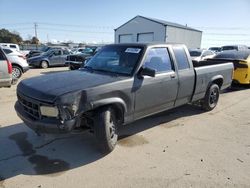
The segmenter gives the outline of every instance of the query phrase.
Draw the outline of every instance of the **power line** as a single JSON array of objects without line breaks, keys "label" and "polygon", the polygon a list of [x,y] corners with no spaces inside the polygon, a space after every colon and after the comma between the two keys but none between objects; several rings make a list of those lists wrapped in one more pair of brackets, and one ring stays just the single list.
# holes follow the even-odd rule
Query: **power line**
[{"label": "power line", "polygon": [[202,33],[205,35],[214,35],[227,36],[250,36],[250,34],[236,33]]},{"label": "power line", "polygon": [[109,32],[95,31],[78,30],[73,30],[61,29],[57,29],[45,27],[39,27],[40,30],[50,30],[62,32],[75,32],[86,33],[101,34],[114,34],[114,32]]},{"label": "power line", "polygon": [[67,27],[77,27],[77,28],[81,27],[92,28],[107,29],[113,29],[116,27],[112,26],[106,26],[90,25],[82,25],[66,24],[61,24],[53,23],[43,22],[39,22],[40,25],[48,25],[52,26]]}]

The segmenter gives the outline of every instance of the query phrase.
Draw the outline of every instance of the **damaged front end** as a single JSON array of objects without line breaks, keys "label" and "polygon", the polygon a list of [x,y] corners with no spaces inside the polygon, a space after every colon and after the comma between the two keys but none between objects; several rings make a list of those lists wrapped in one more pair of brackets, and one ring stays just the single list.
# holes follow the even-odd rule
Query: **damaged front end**
[{"label": "damaged front end", "polygon": [[81,126],[81,116],[86,106],[85,104],[86,98],[85,92],[81,91],[77,91],[79,92],[74,92],[66,94],[60,96],[52,103],[46,103],[29,98],[29,97],[18,95],[18,100],[16,103],[15,108],[19,117],[23,120],[25,124],[38,133],[60,133],[71,132],[72,130]]}]

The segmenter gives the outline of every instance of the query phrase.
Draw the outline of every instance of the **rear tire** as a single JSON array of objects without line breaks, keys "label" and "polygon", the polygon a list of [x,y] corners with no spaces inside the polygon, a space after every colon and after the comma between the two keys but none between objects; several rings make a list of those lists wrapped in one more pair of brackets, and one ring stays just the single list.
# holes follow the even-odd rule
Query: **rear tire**
[{"label": "rear tire", "polygon": [[48,62],[46,61],[42,61],[40,65],[41,67],[41,68],[45,69],[49,67]]},{"label": "rear tire", "polygon": [[118,139],[117,128],[118,126],[117,119],[115,116],[115,110],[110,107],[104,107],[98,111],[96,117],[95,116],[94,131],[95,135],[101,150],[105,153],[108,153],[112,151],[115,147]]},{"label": "rear tire", "polygon": [[219,90],[219,86],[216,84],[212,84],[207,90],[205,96],[205,97],[202,101],[202,108],[207,111],[209,111],[213,110],[216,106],[218,102],[219,98],[220,91]]},{"label": "rear tire", "polygon": [[13,65],[12,68],[12,78],[14,79],[18,79],[22,76],[22,72],[23,73],[21,68],[17,66]]}]

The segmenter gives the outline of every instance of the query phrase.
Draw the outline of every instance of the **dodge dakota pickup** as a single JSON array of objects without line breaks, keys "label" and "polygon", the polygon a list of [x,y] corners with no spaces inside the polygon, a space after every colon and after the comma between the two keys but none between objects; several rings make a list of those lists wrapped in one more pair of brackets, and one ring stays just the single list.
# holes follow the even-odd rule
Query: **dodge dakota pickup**
[{"label": "dodge dakota pickup", "polygon": [[198,102],[204,110],[208,111],[214,109],[218,103],[220,91],[230,86],[232,81],[233,63],[226,63],[194,67],[186,47],[180,44],[136,44],[118,44],[108,45],[104,47],[88,61],[84,68],[74,71],[44,75],[24,80],[19,83],[17,89],[17,94],[18,100],[15,105],[15,109],[19,117],[23,120],[25,124],[38,133],[66,133],[81,129],[89,129],[95,134],[101,149],[105,152],[109,152],[113,150],[117,142],[118,136],[118,126],[124,125],[144,117],[189,103]]}]

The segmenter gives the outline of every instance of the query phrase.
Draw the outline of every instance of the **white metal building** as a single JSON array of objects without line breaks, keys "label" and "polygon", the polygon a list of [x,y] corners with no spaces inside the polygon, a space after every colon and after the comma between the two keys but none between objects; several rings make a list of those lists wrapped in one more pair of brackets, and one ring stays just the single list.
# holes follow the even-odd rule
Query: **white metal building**
[{"label": "white metal building", "polygon": [[181,43],[186,44],[188,48],[200,48],[201,44],[202,35],[202,31],[198,30],[182,25],[152,18],[149,18],[141,16],[136,16],[127,22],[116,29],[115,30],[115,43],[119,43],[142,42],[162,42],[177,43]]}]

